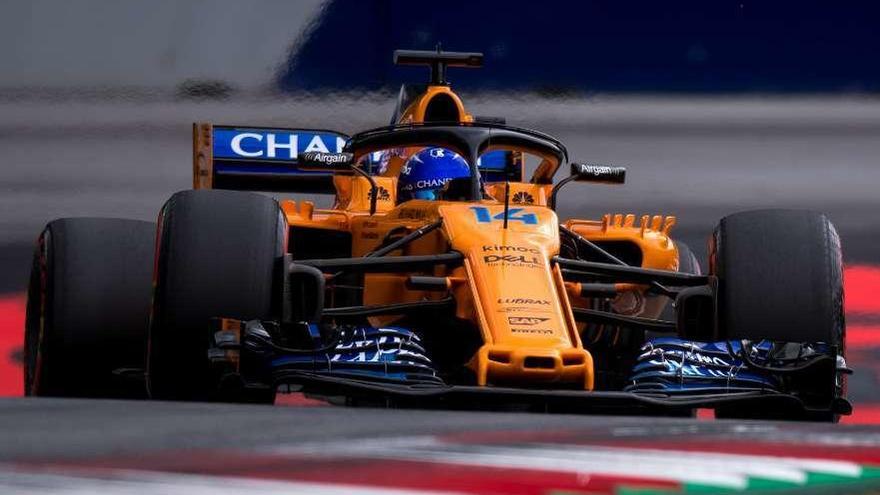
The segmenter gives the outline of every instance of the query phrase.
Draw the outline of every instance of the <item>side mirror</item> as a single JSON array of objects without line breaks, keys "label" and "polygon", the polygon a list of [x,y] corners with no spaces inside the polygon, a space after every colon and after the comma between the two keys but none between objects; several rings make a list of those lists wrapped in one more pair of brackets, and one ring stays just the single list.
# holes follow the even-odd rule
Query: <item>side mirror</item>
[{"label": "side mirror", "polygon": [[575,181],[612,184],[621,184],[625,183],[626,170],[625,167],[621,167],[597,164],[589,164],[571,163],[571,175]]},{"label": "side mirror", "polygon": [[572,162],[570,165],[570,175],[559,182],[552,188],[548,203],[549,208],[555,210],[556,204],[556,198],[559,190],[565,185],[572,181],[583,182],[611,184],[623,184],[625,181],[626,171],[625,167],[595,164],[585,164]]},{"label": "side mirror", "polygon": [[337,153],[313,151],[302,153],[299,160],[299,167],[305,170],[328,171],[343,171],[352,169],[354,165],[354,157],[352,153],[343,152]]}]

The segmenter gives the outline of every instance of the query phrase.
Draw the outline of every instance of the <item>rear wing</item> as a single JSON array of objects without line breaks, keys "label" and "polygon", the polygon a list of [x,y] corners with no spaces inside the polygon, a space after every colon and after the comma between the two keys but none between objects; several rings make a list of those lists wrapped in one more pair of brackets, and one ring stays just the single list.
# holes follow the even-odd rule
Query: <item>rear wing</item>
[{"label": "rear wing", "polygon": [[303,170],[299,166],[298,157],[303,153],[309,151],[340,152],[348,139],[348,135],[334,131],[313,129],[294,129],[215,125],[208,123],[193,123],[193,188],[198,189],[223,189],[302,193],[334,194],[333,174],[328,172]]}]

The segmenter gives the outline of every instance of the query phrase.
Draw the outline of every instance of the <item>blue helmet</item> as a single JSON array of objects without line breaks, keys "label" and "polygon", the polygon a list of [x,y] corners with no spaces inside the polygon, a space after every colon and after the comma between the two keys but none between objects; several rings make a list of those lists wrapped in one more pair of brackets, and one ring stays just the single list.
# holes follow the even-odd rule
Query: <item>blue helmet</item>
[{"label": "blue helmet", "polygon": [[402,168],[398,180],[398,200],[403,201],[414,199],[437,200],[439,192],[450,179],[470,177],[470,168],[465,160],[455,152],[444,148],[433,147],[423,149],[409,158]]}]

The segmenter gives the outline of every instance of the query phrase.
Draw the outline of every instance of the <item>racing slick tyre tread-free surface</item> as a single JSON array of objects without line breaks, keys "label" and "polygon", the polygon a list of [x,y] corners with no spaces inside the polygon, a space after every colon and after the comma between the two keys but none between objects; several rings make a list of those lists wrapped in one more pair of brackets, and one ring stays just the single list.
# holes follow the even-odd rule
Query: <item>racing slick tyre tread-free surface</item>
[{"label": "racing slick tyre tread-free surface", "polygon": [[156,399],[189,400],[223,400],[257,402],[273,402],[275,390],[244,390],[235,395],[221,394],[207,355],[210,339],[211,318],[222,317],[244,320],[273,318],[273,289],[276,259],[283,254],[286,224],[276,201],[269,197],[249,192],[202,190],[178,192],[169,199],[160,213],[152,319],[150,327],[147,379],[150,396]]},{"label": "racing slick tyre tread-free surface", "polygon": [[106,218],[72,218],[56,220],[48,224],[38,239],[28,291],[25,331],[25,394],[39,396],[142,398],[146,395],[142,382],[113,371],[125,369],[143,369],[149,318],[155,223],[141,221]]},{"label": "racing slick tyre tread-free surface", "polygon": [[679,272],[683,273],[700,275],[702,271],[698,260],[690,247],[685,243],[681,241],[675,241],[675,244],[679,252]]},{"label": "racing slick tyre tread-free surface", "polygon": [[[675,245],[678,250],[679,264],[678,272],[697,275],[702,274],[702,270],[699,262],[692,250],[686,243],[676,240]],[[661,314],[660,319],[671,321],[676,320],[676,312],[671,300],[666,306]],[[661,336],[661,333],[647,332],[648,336]]]},{"label": "racing slick tyre tread-free surface", "polygon": [[[718,330],[720,339],[746,339],[757,341],[764,339],[791,342],[822,342],[842,348],[844,344],[845,325],[843,307],[843,272],[840,242],[837,232],[826,216],[818,212],[795,210],[757,210],[734,214],[721,219],[710,243],[710,272],[718,277]],[[719,417],[765,417],[760,411],[745,412],[734,410],[719,410]],[[842,376],[836,394],[841,396],[845,390]],[[836,414],[813,419],[837,420]]]}]

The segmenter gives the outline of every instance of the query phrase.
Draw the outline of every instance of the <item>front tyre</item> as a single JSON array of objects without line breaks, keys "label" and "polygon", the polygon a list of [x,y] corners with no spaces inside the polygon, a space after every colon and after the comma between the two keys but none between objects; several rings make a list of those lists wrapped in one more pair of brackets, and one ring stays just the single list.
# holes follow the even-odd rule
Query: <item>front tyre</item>
[{"label": "front tyre", "polygon": [[[721,220],[710,242],[710,273],[718,277],[717,311],[719,340],[747,339],[756,342],[764,339],[783,342],[822,343],[837,347],[840,356],[844,355],[845,337],[843,272],[840,242],[837,232],[826,216],[817,212],[793,210],[759,210],[733,214]],[[845,376],[833,370],[833,376],[820,377],[805,393],[813,399],[821,398],[829,404],[845,395]],[[732,408],[719,410],[719,417],[775,418],[774,411],[746,411]],[[806,418],[833,421],[838,419],[837,414],[817,412]]]},{"label": "front tyre", "polygon": [[143,371],[150,303],[153,249],[156,228],[154,223],[133,220],[102,218],[71,218],[51,221],[38,238],[28,290],[25,329],[25,396],[46,396],[122,398],[144,398],[143,380],[134,379],[123,370]]},{"label": "front tyre", "polygon": [[[698,275],[702,274],[702,269],[696,256],[688,245],[681,241],[674,241],[678,252],[679,267],[677,272],[687,274]],[[660,315],[660,319],[671,321],[675,321],[677,317],[675,308],[671,299]],[[652,336],[660,336],[663,334],[657,334],[653,332],[648,332]]]},{"label": "front tyre", "polygon": [[225,400],[270,402],[274,401],[274,390],[257,393],[258,397],[239,394],[234,397],[222,394],[208,358],[211,319],[219,317],[247,320],[255,319],[272,320],[275,309],[273,304],[275,263],[283,254],[287,225],[275,199],[254,193],[213,190],[197,190],[175,193],[160,212],[152,315],[149,340],[147,379],[150,396],[155,399],[172,400]]}]

